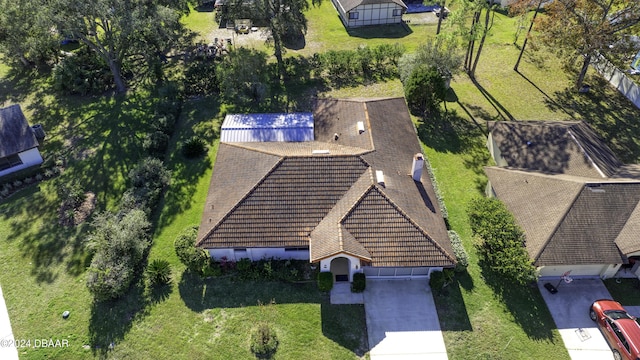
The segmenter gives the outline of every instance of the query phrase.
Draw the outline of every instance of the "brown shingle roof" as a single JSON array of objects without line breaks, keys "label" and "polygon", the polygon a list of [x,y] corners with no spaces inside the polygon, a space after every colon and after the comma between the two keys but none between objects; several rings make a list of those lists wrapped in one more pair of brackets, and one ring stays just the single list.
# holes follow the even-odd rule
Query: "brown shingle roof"
[{"label": "brown shingle roof", "polygon": [[[260,247],[295,247],[309,245],[311,260],[315,261],[340,252],[345,252],[372,262],[373,266],[452,266],[455,262],[443,218],[435,203],[435,195],[428,176],[423,176],[421,181],[414,181],[409,174],[414,154],[422,151],[403,98],[385,99],[318,100],[314,113],[315,142],[302,143],[245,143],[221,144],[213,175],[207,206],[223,199],[223,210],[213,213],[219,206],[205,210],[198,238],[198,245],[205,248]],[[263,160],[251,160],[252,154],[260,154],[266,160],[252,173],[246,176],[253,163]],[[330,154],[313,155],[309,150],[323,144],[330,148]],[[375,184],[373,171],[384,171],[385,185]],[[234,168],[249,164],[241,175],[234,173]],[[363,120],[365,131],[358,134],[356,123]],[[239,190],[231,190],[232,200],[226,199],[228,187],[238,186]],[[235,155],[238,159],[226,159]]]},{"label": "brown shingle roof", "polygon": [[572,175],[596,178],[609,177],[615,174],[622,164],[611,150],[597,136],[585,122],[522,121],[520,122],[494,122],[490,124],[491,134],[508,166],[514,168],[533,170],[548,173],[562,173]]},{"label": "brown shingle roof", "polygon": [[491,186],[500,200],[504,202],[525,232],[527,249],[536,266],[578,264],[624,263],[624,254],[640,249],[640,242],[634,235],[638,213],[637,207],[640,202],[640,183],[630,180],[606,180],[598,181],[592,178],[545,174],[489,166],[486,170]]},{"label": "brown shingle roof", "polygon": [[0,158],[6,157],[12,155],[37,147],[39,144],[22,111],[19,105],[15,104],[5,108],[0,108]]}]

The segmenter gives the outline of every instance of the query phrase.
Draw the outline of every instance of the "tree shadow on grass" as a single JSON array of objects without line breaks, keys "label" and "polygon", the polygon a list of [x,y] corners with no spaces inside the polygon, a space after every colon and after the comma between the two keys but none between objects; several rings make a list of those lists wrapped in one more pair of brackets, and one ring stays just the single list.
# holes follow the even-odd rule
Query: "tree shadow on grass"
[{"label": "tree shadow on grass", "polygon": [[110,350],[118,345],[130,330],[134,321],[140,321],[149,314],[152,307],[165,300],[170,296],[174,287],[170,284],[145,288],[145,282],[143,277],[139,277],[123,297],[113,300],[93,303],[91,309],[91,314],[89,322],[89,339],[93,354],[102,358],[106,358]]},{"label": "tree shadow on grass", "polygon": [[468,291],[473,290],[473,280],[466,271],[464,272],[455,274],[454,282],[445,287],[441,292],[432,291],[442,331],[471,331],[473,330],[460,288],[463,288]]},{"label": "tree shadow on grass", "polygon": [[186,306],[197,313],[210,308],[231,308],[249,306],[254,306],[260,303],[268,303],[272,301],[278,304],[297,303],[318,303],[320,299],[320,294],[314,282],[306,283],[289,283],[273,281],[235,281],[230,277],[203,278],[199,275],[189,271],[184,271],[178,285],[180,295]]},{"label": "tree shadow on grass", "polygon": [[482,275],[487,285],[492,289],[495,294],[507,308],[513,317],[514,321],[522,328],[529,338],[536,340],[547,340],[552,341],[554,337],[553,331],[557,328],[546,305],[535,283],[528,285],[519,285],[508,282],[501,276],[492,270],[490,264],[483,260],[479,260]]},{"label": "tree shadow on grass", "polygon": [[572,87],[554,93],[552,100],[547,100],[546,105],[551,109],[561,108],[578,118],[584,119],[611,148],[621,161],[628,163],[636,163],[640,161],[640,113],[640,109],[637,108],[600,76],[592,75],[586,81],[590,86],[590,91],[586,93],[578,93]]},{"label": "tree shadow on grass", "polygon": [[470,121],[462,117],[454,110],[450,110],[446,113],[435,114],[431,118],[425,119],[418,124],[418,135],[424,144],[434,149],[439,152],[449,152],[462,155],[465,167],[469,168],[477,175],[475,180],[477,189],[483,193],[486,185],[486,177],[484,173],[484,167],[490,164],[490,155],[486,147],[486,134],[484,128],[475,121]]},{"label": "tree shadow on grass", "polygon": [[329,297],[323,299],[321,306],[322,332],[324,336],[340,345],[341,346],[354,352],[358,357],[362,357],[368,350],[368,340],[366,328],[366,319],[364,305],[338,305],[330,304]]}]

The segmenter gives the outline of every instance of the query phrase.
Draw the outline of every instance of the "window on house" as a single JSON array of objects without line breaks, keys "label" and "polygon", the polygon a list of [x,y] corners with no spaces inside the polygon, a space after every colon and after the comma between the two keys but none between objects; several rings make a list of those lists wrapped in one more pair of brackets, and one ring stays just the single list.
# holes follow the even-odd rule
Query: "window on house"
[{"label": "window on house", "polygon": [[402,13],[401,9],[394,9],[393,12],[393,16],[401,16],[402,14]]},{"label": "window on house", "polygon": [[309,249],[302,247],[288,247],[284,249],[286,251],[284,252],[299,251],[305,251]]},{"label": "window on house", "polygon": [[359,17],[359,13],[357,12],[349,12],[349,19],[358,19]]},{"label": "window on house", "polygon": [[4,170],[9,168],[23,164],[22,160],[20,158],[16,153],[15,155],[7,156],[9,157],[0,158],[0,170]]}]

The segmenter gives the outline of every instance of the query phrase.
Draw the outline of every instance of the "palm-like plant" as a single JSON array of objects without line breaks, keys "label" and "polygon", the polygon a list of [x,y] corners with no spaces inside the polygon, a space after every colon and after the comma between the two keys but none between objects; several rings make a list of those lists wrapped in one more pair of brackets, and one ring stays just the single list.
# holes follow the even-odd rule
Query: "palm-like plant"
[{"label": "palm-like plant", "polygon": [[148,265],[147,270],[147,276],[149,280],[152,285],[165,285],[171,283],[171,268],[170,264],[167,260],[155,259]]}]

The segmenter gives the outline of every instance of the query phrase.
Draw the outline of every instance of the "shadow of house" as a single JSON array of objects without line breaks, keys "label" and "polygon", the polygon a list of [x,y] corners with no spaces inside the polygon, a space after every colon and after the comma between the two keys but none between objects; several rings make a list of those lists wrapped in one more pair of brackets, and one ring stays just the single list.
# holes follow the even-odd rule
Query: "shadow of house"
[{"label": "shadow of house", "polygon": [[623,165],[606,145],[597,137],[585,122],[499,122],[492,124],[488,144],[491,153],[498,166],[484,168],[489,180],[487,194],[498,197],[513,214],[526,236],[526,248],[541,276],[559,276],[569,271],[574,276],[598,276],[604,278],[614,276],[622,264],[628,263],[631,256],[640,256],[640,241],[631,234],[639,230],[640,218],[640,179],[637,165]]}]

